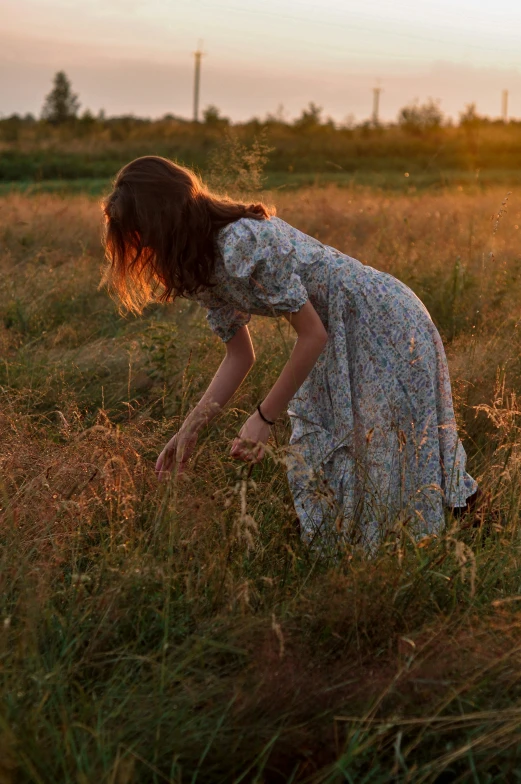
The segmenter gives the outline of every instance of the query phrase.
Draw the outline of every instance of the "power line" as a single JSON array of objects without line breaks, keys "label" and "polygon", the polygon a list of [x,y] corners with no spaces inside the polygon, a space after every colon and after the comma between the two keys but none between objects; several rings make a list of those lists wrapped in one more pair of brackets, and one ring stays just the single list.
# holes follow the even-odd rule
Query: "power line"
[{"label": "power line", "polygon": [[[332,27],[339,29],[346,29],[350,31],[374,32],[374,26],[362,25],[352,21],[329,21],[323,17],[316,17],[298,16],[278,11],[271,11],[259,8],[253,8],[227,3],[222,10],[249,15],[262,16],[268,18],[284,19],[290,21],[319,26]],[[434,37],[405,32],[401,30],[388,29],[386,34],[421,42],[458,44],[457,40],[444,37]],[[483,45],[472,41],[466,41],[465,46],[471,49],[483,51],[505,53],[505,47],[500,45],[496,46]],[[205,2],[201,3],[202,6],[214,8],[213,1],[211,3]],[[518,55],[518,49],[511,50]],[[399,57],[399,59],[412,59]]]}]

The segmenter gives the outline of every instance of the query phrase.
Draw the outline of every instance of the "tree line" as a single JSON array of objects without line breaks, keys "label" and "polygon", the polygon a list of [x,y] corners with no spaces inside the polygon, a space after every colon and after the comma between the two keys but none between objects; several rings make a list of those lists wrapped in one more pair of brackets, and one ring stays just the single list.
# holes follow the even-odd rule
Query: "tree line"
[{"label": "tree line", "polygon": [[[264,120],[254,118],[246,124],[291,126],[298,131],[309,131],[321,128],[336,130],[371,129],[381,129],[395,125],[412,135],[429,133],[454,124],[451,119],[443,114],[439,101],[430,98],[423,103],[417,100],[400,109],[395,123],[380,123],[368,120],[357,124],[350,118],[343,124],[323,116],[323,108],[311,101],[292,122],[284,118],[282,107],[274,114],[268,114]],[[119,122],[126,120],[136,123],[150,124],[157,121],[132,115],[108,118],[102,110],[95,116],[88,108],[80,115],[81,104],[78,96],[73,90],[71,82],[65,71],[59,71],[54,76],[52,88],[44,100],[40,120],[53,126],[78,125],[85,127],[92,127],[108,121]],[[473,127],[490,124],[504,124],[499,120],[493,120],[477,112],[475,103],[468,103],[460,113],[457,125],[464,127]],[[202,111],[202,125],[218,128],[226,128],[232,124],[230,119],[222,115],[220,109],[214,105],[209,105]],[[15,125],[35,123],[37,119],[31,113],[23,116],[15,114],[0,120],[0,124],[10,123]],[[179,123],[190,123],[190,120],[171,114],[167,114],[160,118],[163,121],[175,121]]]}]

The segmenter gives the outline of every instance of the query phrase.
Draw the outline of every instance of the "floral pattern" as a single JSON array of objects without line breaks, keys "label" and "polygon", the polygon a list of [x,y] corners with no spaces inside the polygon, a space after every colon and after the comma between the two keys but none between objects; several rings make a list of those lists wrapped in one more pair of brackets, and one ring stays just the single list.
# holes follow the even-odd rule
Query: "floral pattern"
[{"label": "floral pattern", "polygon": [[447,364],[443,344],[426,308],[409,288],[390,275],[371,268],[273,217],[269,220],[240,219],[220,230],[216,239],[215,286],[198,295],[198,302],[208,309],[208,324],[225,343],[253,314],[276,317],[285,312],[297,312],[309,298],[328,330],[329,340],[316,365],[288,407],[292,428],[288,458],[288,477],[303,534],[307,541],[327,539],[340,533],[371,547],[399,523],[407,526],[415,537],[438,532],[444,520],[443,506],[464,506],[467,498],[477,490],[477,483],[465,472],[466,456],[457,434]]}]

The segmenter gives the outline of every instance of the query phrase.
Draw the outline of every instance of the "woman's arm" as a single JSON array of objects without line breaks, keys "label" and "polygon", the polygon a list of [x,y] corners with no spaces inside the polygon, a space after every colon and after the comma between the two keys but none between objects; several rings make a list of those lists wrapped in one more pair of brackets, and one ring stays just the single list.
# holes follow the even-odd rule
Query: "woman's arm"
[{"label": "woman's arm", "polygon": [[[298,312],[284,314],[297,333],[297,340],[289,359],[261,406],[262,412],[266,419],[273,421],[286,409],[289,402],[310,373],[327,342],[327,333],[313,305],[308,301]],[[264,453],[263,445],[267,442],[270,433],[269,426],[261,418],[256,410],[242,428],[238,438],[234,440],[231,451],[233,457],[246,460],[261,460]],[[252,442],[258,446],[254,450],[244,442]]]},{"label": "woman's arm", "polygon": [[226,355],[204,394],[199,402],[185,419],[181,429],[198,431],[212,420],[230,400],[248,373],[255,361],[254,351],[248,328],[244,326],[239,328],[233,337],[226,344]]},{"label": "woman's arm", "polygon": [[206,391],[199,402],[185,419],[180,429],[165,446],[156,463],[156,472],[160,478],[164,478],[172,469],[175,459],[178,463],[178,471],[182,472],[190,455],[195,447],[199,430],[210,422],[229,401],[248,373],[254,362],[255,356],[248,328],[242,325],[226,345],[226,355]]}]

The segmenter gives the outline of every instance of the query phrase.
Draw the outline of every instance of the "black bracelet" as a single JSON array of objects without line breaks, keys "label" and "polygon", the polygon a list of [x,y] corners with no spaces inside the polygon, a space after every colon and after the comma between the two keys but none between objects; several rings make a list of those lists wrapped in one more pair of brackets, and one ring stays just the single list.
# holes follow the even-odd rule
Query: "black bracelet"
[{"label": "black bracelet", "polygon": [[275,422],[268,420],[263,414],[259,403],[257,406],[257,410],[262,420],[266,423],[271,426],[275,426]]}]

